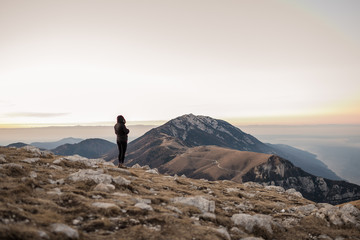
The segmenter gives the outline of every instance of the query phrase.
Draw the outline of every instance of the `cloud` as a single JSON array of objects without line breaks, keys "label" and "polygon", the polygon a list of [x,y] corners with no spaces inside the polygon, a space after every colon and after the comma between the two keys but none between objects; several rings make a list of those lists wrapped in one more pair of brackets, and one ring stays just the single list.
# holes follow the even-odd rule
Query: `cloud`
[{"label": "cloud", "polygon": [[49,118],[58,117],[68,115],[71,113],[54,113],[36,112],[14,112],[16,113],[11,113],[5,114],[6,117],[17,118]]}]

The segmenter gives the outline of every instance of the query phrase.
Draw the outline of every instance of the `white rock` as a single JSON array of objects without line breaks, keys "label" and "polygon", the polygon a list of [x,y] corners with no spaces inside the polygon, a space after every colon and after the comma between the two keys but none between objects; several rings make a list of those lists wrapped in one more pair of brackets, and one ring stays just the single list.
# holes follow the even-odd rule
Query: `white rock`
[{"label": "white rock", "polygon": [[114,183],[118,184],[119,185],[123,185],[127,186],[131,184],[131,181],[124,178],[120,176],[116,177],[112,179]]},{"label": "white rock", "polygon": [[100,202],[94,202],[96,203],[92,203],[92,205],[93,207],[106,209],[109,208],[118,208],[118,209],[120,208],[116,205],[112,203]]},{"label": "white rock", "polygon": [[63,168],[61,166],[51,165],[49,167],[50,169],[54,169],[58,171],[63,171]]},{"label": "white rock", "polygon": [[174,198],[171,200],[175,203],[179,203],[187,205],[195,206],[196,207],[204,213],[205,212],[212,212],[212,214],[215,210],[215,201],[212,201],[205,198],[201,196],[198,196],[194,197],[180,197]]},{"label": "white rock", "polygon": [[348,203],[344,205],[339,209],[339,210],[341,214],[347,214],[352,215],[356,217],[360,216],[360,210],[353,205],[349,203]]},{"label": "white rock", "polygon": [[263,185],[259,184],[260,183],[251,182],[247,182],[243,184],[245,187],[252,188],[263,188]]},{"label": "white rock", "polygon": [[108,184],[100,183],[92,190],[96,191],[105,192],[110,192],[115,190],[115,186],[111,184]]},{"label": "white rock", "polygon": [[62,158],[60,158],[55,160],[54,159],[53,164],[57,164],[58,165],[62,162]]},{"label": "white rock", "polygon": [[58,195],[58,196],[62,195],[62,193],[60,189],[59,188],[55,188],[52,190],[47,192],[47,194],[54,195]]},{"label": "white rock", "polygon": [[38,162],[40,159],[41,158],[29,158],[21,160],[21,162],[29,163],[29,164]]},{"label": "white rock", "polygon": [[313,204],[309,204],[307,205],[296,207],[291,208],[291,210],[295,210],[297,212],[302,214],[306,216],[310,215],[313,211],[317,210],[317,207]]},{"label": "white rock", "polygon": [[48,239],[50,239],[47,233],[43,231],[39,230],[38,232],[38,236],[41,238]]},{"label": "white rock", "polygon": [[239,239],[242,240],[265,240],[263,238],[259,237],[260,238],[256,237],[247,237]]},{"label": "white rock", "polygon": [[286,193],[287,193],[294,196],[301,198],[303,198],[302,194],[299,192],[295,190],[297,189],[292,188],[287,190],[286,189]]},{"label": "white rock", "polygon": [[111,195],[122,197],[130,197],[130,195],[126,193],[114,192],[116,193],[114,193]]},{"label": "white rock", "polygon": [[143,168],[138,164],[136,164],[131,167],[132,168]]},{"label": "white rock", "polygon": [[61,233],[67,236],[68,238],[73,239],[78,239],[79,237],[78,231],[64,224],[58,223],[54,223],[56,224],[52,224],[51,227],[52,232],[59,233]]},{"label": "white rock", "polygon": [[29,174],[30,178],[34,178],[33,179],[37,177],[37,173],[33,171],[32,170]]},{"label": "white rock", "polygon": [[27,151],[28,152],[33,153],[33,155],[37,157],[41,156],[41,152],[40,149],[33,146],[28,145],[21,148],[22,149],[23,149]]},{"label": "white rock", "polygon": [[153,208],[149,205],[145,203],[139,202],[141,203],[136,203],[135,206],[136,207],[144,210],[153,211]]},{"label": "white rock", "polygon": [[216,220],[216,215],[214,213],[206,212],[202,214],[201,217],[202,219],[207,220]]},{"label": "white rock", "polygon": [[159,174],[158,170],[155,168],[153,169],[147,170],[144,172],[154,174]]},{"label": "white rock", "polygon": [[265,189],[275,191],[280,193],[284,193],[285,191],[285,189],[283,187],[279,186],[274,186],[270,185],[272,186],[266,186]]},{"label": "white rock", "polygon": [[238,225],[244,227],[247,232],[252,233],[253,229],[255,226],[266,231],[271,234],[273,233],[272,226],[274,224],[273,219],[271,216],[259,214],[253,215],[254,216],[247,214],[234,214],[231,218],[235,225]]},{"label": "white rock", "polygon": [[87,169],[82,169],[75,173],[69,175],[68,179],[71,181],[77,182],[78,181],[86,181],[91,180],[98,184],[100,183],[109,184],[111,183],[113,179],[111,175],[107,174],[104,174],[102,169],[95,170]]},{"label": "white rock", "polygon": [[0,157],[0,164],[8,163],[7,162],[6,158],[5,160],[5,155],[1,154]]},{"label": "white rock", "polygon": [[230,240],[231,240],[231,238],[227,230],[225,229],[227,228],[222,227],[214,230],[216,231],[222,235],[225,239]]},{"label": "white rock", "polygon": [[184,213],[176,207],[172,206],[166,206],[166,208],[170,210],[179,214],[180,215],[182,215]]}]

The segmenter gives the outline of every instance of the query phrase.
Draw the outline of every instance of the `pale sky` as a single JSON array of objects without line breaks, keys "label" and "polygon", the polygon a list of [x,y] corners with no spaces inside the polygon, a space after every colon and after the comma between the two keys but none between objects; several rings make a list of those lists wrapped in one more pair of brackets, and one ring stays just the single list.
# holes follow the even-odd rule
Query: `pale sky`
[{"label": "pale sky", "polygon": [[168,120],[180,115],[191,113],[231,120],[235,122],[252,124],[263,123],[309,124],[318,123],[360,124],[360,0],[233,0],[157,0],[129,1],[93,0],[64,0],[60,1],[38,0],[0,0],[0,79],[1,83],[0,104],[0,127],[11,126],[15,124],[31,125],[36,124],[54,125],[59,124],[96,124],[114,122],[118,114],[124,115],[128,122],[136,121]]}]

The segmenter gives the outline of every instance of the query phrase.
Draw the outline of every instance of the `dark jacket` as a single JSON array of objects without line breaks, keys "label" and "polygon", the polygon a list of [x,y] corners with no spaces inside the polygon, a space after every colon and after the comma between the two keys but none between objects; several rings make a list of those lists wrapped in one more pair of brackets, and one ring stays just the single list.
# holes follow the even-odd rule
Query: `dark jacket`
[{"label": "dark jacket", "polygon": [[119,122],[117,123],[116,123],[114,127],[115,133],[117,136],[117,141],[120,142],[127,142],[128,140],[128,133],[130,132],[129,129],[127,129],[124,123],[120,122]]}]

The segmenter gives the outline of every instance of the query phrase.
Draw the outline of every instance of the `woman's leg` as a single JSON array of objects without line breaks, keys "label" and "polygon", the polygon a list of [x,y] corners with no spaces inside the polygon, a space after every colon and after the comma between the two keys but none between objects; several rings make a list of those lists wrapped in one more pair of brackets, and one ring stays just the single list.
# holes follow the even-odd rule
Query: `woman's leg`
[{"label": "woman's leg", "polygon": [[127,148],[127,142],[121,142],[121,156],[120,163],[122,164],[124,163],[125,155]]}]

